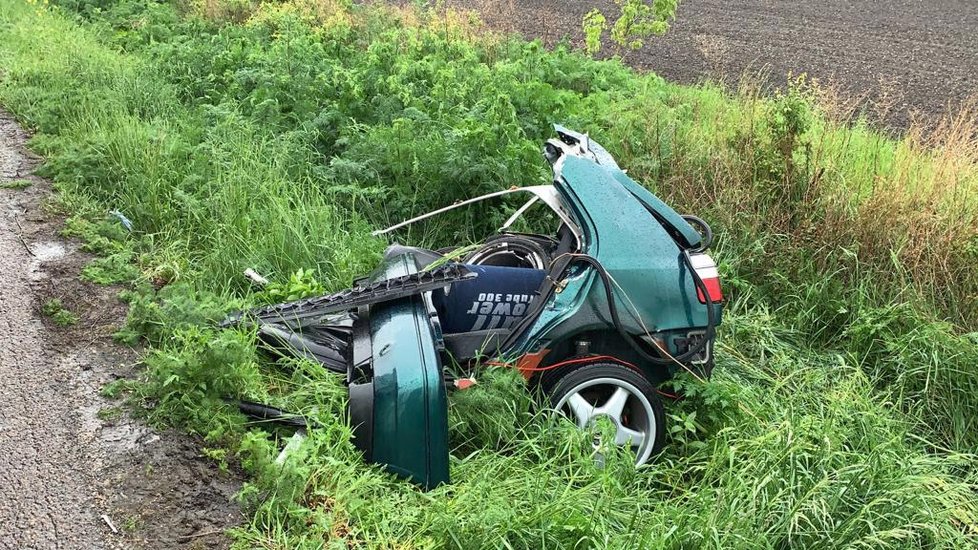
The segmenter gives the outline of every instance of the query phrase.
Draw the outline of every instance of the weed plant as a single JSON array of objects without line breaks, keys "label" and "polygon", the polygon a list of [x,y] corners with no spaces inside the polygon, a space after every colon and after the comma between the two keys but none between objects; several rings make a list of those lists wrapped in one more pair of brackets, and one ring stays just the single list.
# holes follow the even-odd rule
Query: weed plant
[{"label": "weed plant", "polygon": [[[83,275],[103,283],[128,283],[129,323],[116,337],[148,343],[143,376],[106,387],[105,395],[129,397],[153,422],[180,427],[205,438],[209,457],[241,464],[251,477],[239,496],[251,520],[232,532],[237,547],[514,548],[794,547],[965,548],[977,543],[978,375],[978,271],[976,110],[967,108],[933,128],[913,127],[899,140],[877,133],[864,115],[842,112],[816,84],[795,78],[777,96],[764,98],[752,88],[683,87],[569,50],[487,33],[465,14],[420,8],[394,9],[333,0],[252,1],[59,0],[55,6],[0,0],[0,102],[35,132],[31,142],[73,216],[65,228],[101,257]],[[342,287],[375,264],[384,245],[369,230],[473,195],[547,180],[539,148],[555,121],[591,132],[637,178],[673,204],[711,220],[719,236],[716,248],[729,297],[712,381],[674,380],[687,398],[669,406],[669,446],[650,465],[635,470],[627,453],[606,453],[603,468],[596,468],[590,436],[536,411],[520,378],[511,371],[486,368],[473,389],[453,396],[450,409],[453,484],[425,493],[360,460],[345,419],[345,391],[339,379],[309,362],[273,361],[256,352],[253,333],[213,328],[228,310]],[[400,232],[400,240],[427,245],[474,241],[499,225],[512,207],[503,200]],[[248,424],[223,398],[260,400],[307,415],[321,424],[283,465],[274,461],[287,433]],[[250,266],[274,281],[264,293],[253,293],[240,273]],[[132,222],[132,233],[108,216],[113,210]]]},{"label": "weed plant", "polygon": [[70,326],[78,323],[78,316],[64,306],[60,299],[54,298],[45,302],[41,308],[41,312],[46,316],[52,319],[58,326]]},{"label": "weed plant", "polygon": [[21,179],[16,179],[10,181],[0,182],[0,189],[4,189],[21,190],[26,189],[32,185],[32,181]]}]

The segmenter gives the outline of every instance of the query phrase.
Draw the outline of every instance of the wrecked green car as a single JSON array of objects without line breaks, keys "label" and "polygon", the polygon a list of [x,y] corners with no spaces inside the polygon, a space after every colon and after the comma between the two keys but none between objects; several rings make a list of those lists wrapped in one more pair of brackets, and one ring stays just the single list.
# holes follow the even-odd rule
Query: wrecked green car
[{"label": "wrecked green car", "polygon": [[[523,194],[528,198],[497,233],[460,257],[449,249],[436,251],[393,244],[375,272],[342,292],[256,309],[231,316],[225,324],[255,323],[262,343],[277,352],[308,358],[345,375],[349,390],[349,412],[356,443],[366,458],[427,488],[450,481],[446,391],[465,387],[469,380],[447,375],[445,364],[470,365],[489,362],[516,367],[553,407],[584,428],[601,417],[612,421],[616,443],[632,448],[638,465],[647,462],[663,444],[665,416],[656,387],[682,369],[707,377],[712,369],[715,331],[721,320],[722,295],[716,264],[706,252],[712,238],[709,226],[697,217],[680,215],[627,175],[603,147],[581,134],[556,125],[556,137],[546,142],[543,153],[553,170],[552,184],[504,190],[465,201],[376,232],[381,235],[449,210],[502,195]],[[508,232],[508,228],[531,208],[542,203],[551,211],[556,231],[551,235]]]}]

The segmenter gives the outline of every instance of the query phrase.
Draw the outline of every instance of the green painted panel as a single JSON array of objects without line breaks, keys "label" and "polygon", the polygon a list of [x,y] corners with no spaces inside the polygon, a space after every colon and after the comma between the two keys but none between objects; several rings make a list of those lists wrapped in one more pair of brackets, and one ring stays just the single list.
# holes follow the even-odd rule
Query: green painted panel
[{"label": "green painted panel", "polygon": [[[707,308],[698,302],[694,282],[687,269],[680,248],[634,193],[622,183],[621,178],[631,181],[620,171],[605,168],[587,159],[566,155],[561,161],[555,185],[566,198],[578,219],[585,234],[584,253],[597,258],[631,301],[618,300],[618,311],[627,330],[636,335],[644,331],[633,311],[637,311],[645,325],[652,332],[707,326]],[[574,272],[561,292],[553,297],[523,341],[517,344],[514,351],[520,353],[540,347],[542,342],[562,338],[561,325],[586,310],[593,312],[594,328],[609,326],[606,294],[599,278],[592,268],[582,266]],[[660,200],[658,208],[670,211],[669,218],[677,218],[687,227],[686,222]]]},{"label": "green painted panel", "polygon": [[[374,397],[373,461],[384,464],[391,471],[408,478],[428,489],[449,481],[447,402],[440,359],[435,345],[436,339],[421,295],[372,306],[370,317]],[[407,255],[385,264],[387,278],[415,272],[413,259]]]}]

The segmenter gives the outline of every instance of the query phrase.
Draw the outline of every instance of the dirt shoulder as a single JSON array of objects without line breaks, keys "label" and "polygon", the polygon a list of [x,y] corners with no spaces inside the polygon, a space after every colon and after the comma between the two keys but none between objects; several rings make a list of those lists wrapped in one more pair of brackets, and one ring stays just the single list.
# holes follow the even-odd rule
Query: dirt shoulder
[{"label": "dirt shoulder", "polygon": [[[137,351],[114,344],[110,336],[125,320],[125,307],[117,298],[119,289],[94,285],[78,279],[79,271],[92,257],[79,251],[77,243],[58,237],[64,219],[51,207],[51,183],[32,175],[39,161],[24,148],[27,136],[7,113],[0,111],[0,269],[4,273],[0,293],[0,434],[0,484],[5,498],[0,499],[0,548],[179,548],[227,546],[222,530],[240,521],[240,513],[232,498],[240,486],[240,476],[219,471],[213,462],[200,457],[199,442],[177,433],[158,433],[131,417],[115,402],[102,397],[99,390],[109,381],[133,375],[139,359]],[[41,310],[53,298],[78,319],[74,325],[61,326]]]},{"label": "dirt shoulder", "polygon": [[[931,120],[978,93],[978,8],[972,0],[925,2],[910,0],[821,0],[682,0],[674,26],[666,36],[654,39],[643,49],[628,55],[627,62],[681,83],[694,83],[707,78],[737,83],[742,75],[764,71],[768,85],[784,85],[788,73],[804,73],[840,87],[847,96],[866,97],[866,106],[894,129],[905,128],[915,112]],[[483,0],[447,0],[446,6],[478,10],[490,26],[553,43],[567,37],[574,45],[582,42],[581,22],[584,14],[596,7],[608,15],[616,13],[614,1],[568,2],[553,0],[508,0],[500,3]]]}]

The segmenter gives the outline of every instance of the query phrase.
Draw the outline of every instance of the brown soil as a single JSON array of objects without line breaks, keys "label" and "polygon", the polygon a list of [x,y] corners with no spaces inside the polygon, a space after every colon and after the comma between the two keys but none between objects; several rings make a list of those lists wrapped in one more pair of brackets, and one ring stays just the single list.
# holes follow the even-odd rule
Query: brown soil
[{"label": "brown soil", "polygon": [[[637,67],[654,71],[670,80],[691,84],[707,78],[736,84],[744,74],[765,73],[761,81],[774,86],[784,85],[788,74],[806,73],[840,89],[848,96],[864,97],[869,114],[895,129],[905,128],[916,114],[932,121],[978,93],[978,7],[973,0],[920,1],[916,0],[822,0],[683,0],[672,28],[666,36],[651,39],[645,49],[627,54],[626,61]],[[569,2],[550,0],[446,0],[445,6],[478,10],[490,26],[504,31],[515,31],[551,44],[566,38],[576,46],[582,42],[581,22],[585,12],[598,7],[611,19],[616,9],[613,1]]]},{"label": "brown soil", "polygon": [[[54,205],[50,183],[31,174],[39,161],[24,148],[27,137],[8,114],[0,111],[0,183],[24,179],[32,184],[25,189],[0,188],[0,269],[4,273],[0,293],[0,454],[0,548],[180,548],[227,547],[223,530],[240,522],[241,515],[232,498],[241,483],[239,474],[221,472],[213,462],[200,456],[200,442],[178,433],[159,433],[128,415],[118,403],[102,397],[99,390],[113,379],[134,377],[140,359],[137,351],[112,343],[111,334],[125,321],[125,305],[116,298],[120,289],[89,284],[78,278],[80,270],[92,257],[78,250],[78,243],[57,236],[64,222]],[[62,327],[41,312],[43,304],[56,297],[80,319],[73,326]]]}]

